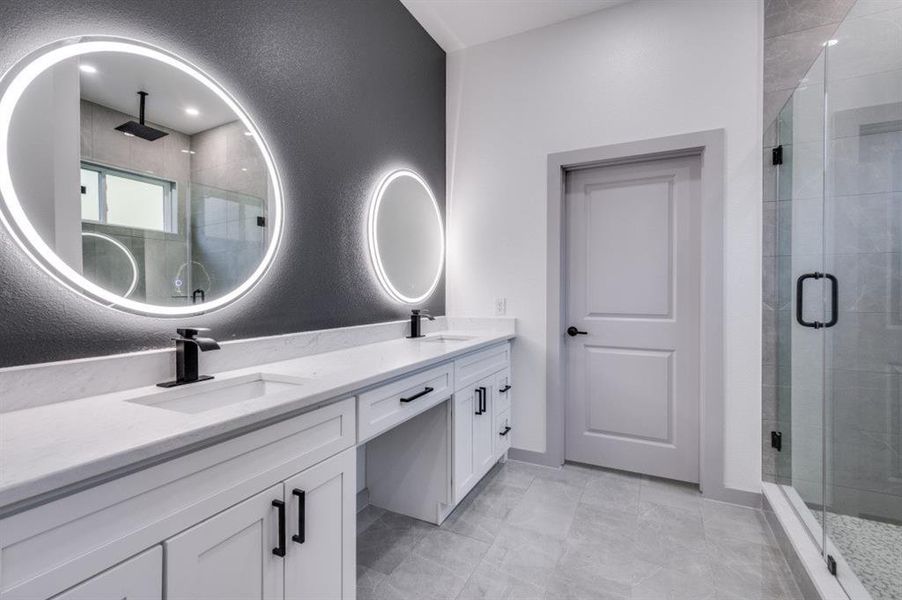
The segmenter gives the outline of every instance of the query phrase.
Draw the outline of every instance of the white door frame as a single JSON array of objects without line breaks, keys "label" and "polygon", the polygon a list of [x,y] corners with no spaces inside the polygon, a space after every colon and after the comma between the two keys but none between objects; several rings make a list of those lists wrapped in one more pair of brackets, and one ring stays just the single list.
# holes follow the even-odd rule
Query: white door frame
[{"label": "white door frame", "polygon": [[692,133],[552,154],[548,156],[547,251],[547,316],[546,320],[547,374],[546,402],[547,412],[547,448],[545,453],[517,452],[520,458],[552,466],[562,465],[565,458],[564,442],[566,378],[564,342],[566,295],[564,193],[565,171],[575,168],[619,164],[679,156],[699,156],[701,160],[701,250],[700,421],[699,468],[701,489],[706,497],[748,505],[760,505],[760,495],[726,487],[724,480],[724,362],[723,319],[724,129]]}]

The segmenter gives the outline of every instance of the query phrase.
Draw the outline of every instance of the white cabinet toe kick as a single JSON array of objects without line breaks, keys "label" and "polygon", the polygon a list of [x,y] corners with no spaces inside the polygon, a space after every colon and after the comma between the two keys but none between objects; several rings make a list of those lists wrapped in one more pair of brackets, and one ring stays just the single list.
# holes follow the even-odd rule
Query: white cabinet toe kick
[{"label": "white cabinet toe kick", "polygon": [[366,444],[366,480],[371,504],[439,524],[510,448],[511,412],[510,343],[506,341],[413,374],[389,380],[307,412],[15,514],[0,520],[0,600],[191,600],[197,598],[277,599],[281,598],[354,599],[356,594],[356,446]]}]

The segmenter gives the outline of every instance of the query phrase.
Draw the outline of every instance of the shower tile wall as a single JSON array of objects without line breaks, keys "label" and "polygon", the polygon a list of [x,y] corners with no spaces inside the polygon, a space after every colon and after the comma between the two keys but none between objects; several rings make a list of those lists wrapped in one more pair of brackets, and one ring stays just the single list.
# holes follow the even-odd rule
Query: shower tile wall
[{"label": "shower tile wall", "polygon": [[[191,146],[195,153],[191,156],[192,260],[194,288],[204,289],[208,298],[235,288],[248,278],[258,266],[266,247],[271,224],[265,220],[271,194],[266,166],[254,139],[237,120],[191,136]],[[265,221],[258,222],[260,216]]]},{"label": "shower tile wall", "polygon": [[[772,149],[777,145],[777,119],[781,109],[822,50],[822,45],[835,31],[855,0],[765,0],[763,137],[764,141],[763,166],[763,287],[762,310],[763,335],[762,406],[762,468],[764,481],[777,481],[779,459],[781,474],[788,475],[784,465],[788,464],[792,440],[788,438],[790,429],[786,414],[781,419],[779,395],[788,393],[788,364],[784,364],[778,374],[778,337],[787,341],[788,335],[778,336],[778,327],[789,327],[789,298],[778,298],[778,270],[789,268],[788,261],[779,257],[789,255],[790,207],[785,189],[782,198],[777,189],[777,173],[771,162]],[[770,431],[784,431],[784,449],[782,456],[770,447]],[[858,0],[860,4],[874,0]],[[785,348],[782,356],[789,356]]]},{"label": "shower tile wall", "polygon": [[[186,208],[189,188],[191,155],[182,151],[190,149],[191,139],[183,133],[151,123],[154,127],[167,131],[169,135],[152,143],[137,138],[124,136],[114,128],[134,117],[88,101],[81,100],[81,160],[138,173],[143,173],[175,182],[178,195],[178,234],[91,223],[83,224],[83,231],[93,231],[110,235],[125,245],[137,260],[140,273],[138,285],[130,297],[156,304],[169,305],[184,300],[173,300],[182,294],[172,283],[179,269],[187,261],[186,224]],[[86,275],[90,278],[92,269],[104,269],[109,261],[95,253],[110,251],[110,245],[87,242],[83,245],[83,259]]]}]

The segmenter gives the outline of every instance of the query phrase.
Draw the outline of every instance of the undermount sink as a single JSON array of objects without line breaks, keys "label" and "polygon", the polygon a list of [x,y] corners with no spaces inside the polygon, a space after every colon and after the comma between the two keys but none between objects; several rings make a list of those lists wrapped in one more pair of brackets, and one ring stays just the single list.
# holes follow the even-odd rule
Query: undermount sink
[{"label": "undermount sink", "polygon": [[195,414],[246,401],[264,398],[299,389],[304,386],[304,381],[298,378],[258,373],[250,375],[226,379],[194,383],[141,397],[127,400],[129,402],[189,414]]},{"label": "undermount sink", "polygon": [[475,336],[459,335],[448,335],[440,334],[438,335],[428,336],[420,340],[421,342],[440,343],[448,343],[469,341],[475,338]]}]

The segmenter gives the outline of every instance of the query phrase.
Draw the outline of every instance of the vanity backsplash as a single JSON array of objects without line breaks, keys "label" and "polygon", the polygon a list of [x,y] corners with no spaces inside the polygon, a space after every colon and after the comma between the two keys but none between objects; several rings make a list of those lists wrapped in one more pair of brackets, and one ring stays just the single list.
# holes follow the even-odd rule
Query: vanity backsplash
[{"label": "vanity backsplash", "polygon": [[[167,349],[13,367],[0,369],[0,413],[7,412],[150,385],[171,379],[175,370],[175,346]],[[219,351],[204,353],[200,356],[201,367],[205,373],[215,373],[344,349],[351,347],[402,338],[408,334],[409,320],[295,333],[274,336],[224,342]],[[439,331],[486,331],[515,333],[515,317],[437,317],[435,321],[424,324],[424,332],[429,333]],[[209,333],[215,339],[216,330]]]}]

